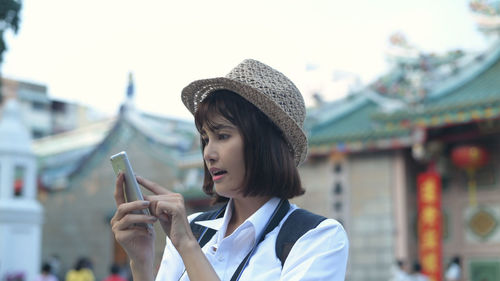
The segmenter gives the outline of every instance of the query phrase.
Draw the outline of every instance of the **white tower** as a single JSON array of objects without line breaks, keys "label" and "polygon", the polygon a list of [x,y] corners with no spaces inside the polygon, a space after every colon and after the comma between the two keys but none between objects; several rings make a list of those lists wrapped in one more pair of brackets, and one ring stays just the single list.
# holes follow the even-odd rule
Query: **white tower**
[{"label": "white tower", "polygon": [[14,99],[10,99],[5,102],[2,119],[0,121],[0,280],[4,280],[7,275],[23,275],[23,280],[28,281],[34,280],[38,272],[40,271],[42,208],[36,198],[36,157],[31,148],[31,137],[27,128],[22,124],[19,106]]}]

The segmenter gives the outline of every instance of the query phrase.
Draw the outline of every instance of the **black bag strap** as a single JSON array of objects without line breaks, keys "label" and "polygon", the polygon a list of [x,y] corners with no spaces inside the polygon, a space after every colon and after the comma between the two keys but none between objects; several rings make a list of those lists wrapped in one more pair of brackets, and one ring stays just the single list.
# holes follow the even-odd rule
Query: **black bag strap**
[{"label": "black bag strap", "polygon": [[290,203],[286,200],[282,199],[278,205],[268,221],[264,230],[260,235],[253,247],[247,255],[242,261],[236,270],[231,279],[231,281],[235,281],[239,279],[243,271],[247,265],[251,257],[260,243],[264,240],[266,235],[279,225],[281,221],[288,212],[290,208]]},{"label": "black bag strap", "polygon": [[196,221],[211,220],[219,218],[223,216],[225,212],[227,204],[225,204],[219,209],[214,210],[205,212],[199,215],[190,222],[190,226],[193,234],[197,240],[201,249],[211,239],[216,232],[216,230],[200,225],[195,223]]},{"label": "black bag strap", "polygon": [[286,220],[281,228],[277,238],[275,246],[276,248],[276,256],[280,259],[282,266],[283,266],[289,253],[297,240],[301,237],[308,231],[318,226],[322,221],[326,219],[325,217],[315,214],[303,209],[295,209],[289,216]]},{"label": "black bag strap", "polygon": [[[308,231],[318,226],[326,218],[303,209],[297,209],[292,212],[284,223],[279,232],[275,246],[276,256],[280,259],[282,266],[283,266],[289,253],[297,240],[301,237]],[[226,208],[226,204],[220,209],[204,212],[191,221],[190,225],[193,233],[198,241],[200,247],[203,247],[213,236],[216,232],[215,230],[199,225],[194,222],[198,221],[209,220],[219,218],[223,216]]]}]

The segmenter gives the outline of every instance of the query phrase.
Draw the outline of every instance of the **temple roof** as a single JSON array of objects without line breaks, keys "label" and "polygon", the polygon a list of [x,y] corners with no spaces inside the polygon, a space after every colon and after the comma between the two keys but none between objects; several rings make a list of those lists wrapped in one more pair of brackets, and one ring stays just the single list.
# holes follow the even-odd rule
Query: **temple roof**
[{"label": "temple roof", "polygon": [[[39,139],[33,142],[33,149],[38,159],[39,172],[41,185],[51,190],[71,187],[71,183],[90,171],[104,158],[109,157],[109,148],[118,143],[126,143],[132,136],[139,137],[144,144],[144,153],[151,155],[176,171],[179,177],[179,182],[183,182],[183,177],[187,172],[182,170],[201,169],[202,165],[202,160],[197,144],[198,139],[196,130],[192,122],[147,114],[133,109],[121,113],[118,117],[105,120],[71,131]],[[196,191],[191,190],[191,186],[182,186],[181,193],[186,193],[187,198],[204,196],[198,185]]]},{"label": "temple roof", "polygon": [[[406,65],[398,65],[366,88],[346,98],[335,102],[335,108],[328,104],[318,108],[309,110],[311,116],[307,123],[311,149],[311,153],[335,150],[350,152],[371,149],[378,149],[403,147],[424,141],[425,136],[421,132],[427,128],[466,123],[496,118],[500,117],[500,43],[496,43],[489,49],[478,55],[466,55],[456,56],[456,60],[440,64],[432,71],[424,66]],[[347,114],[324,113],[341,108],[349,108]],[[320,119],[315,116],[330,116],[327,118]],[[450,71],[450,63],[454,68]],[[433,82],[424,83],[423,80]],[[389,104],[397,106],[387,106]]]}]

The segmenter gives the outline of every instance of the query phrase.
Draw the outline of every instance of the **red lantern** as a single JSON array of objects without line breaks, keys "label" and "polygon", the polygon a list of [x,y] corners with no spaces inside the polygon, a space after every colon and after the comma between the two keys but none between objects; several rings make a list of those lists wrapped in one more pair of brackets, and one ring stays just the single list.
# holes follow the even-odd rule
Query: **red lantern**
[{"label": "red lantern", "polygon": [[476,184],[474,174],[476,170],[488,163],[488,156],[487,151],[483,148],[478,146],[470,145],[462,145],[454,148],[451,154],[452,162],[458,167],[465,170],[469,179],[468,184],[470,205],[476,206]]},{"label": "red lantern", "polygon": [[465,170],[473,169],[477,169],[487,164],[488,160],[488,155],[485,149],[477,146],[469,145],[471,146],[460,146],[453,149],[452,154],[452,160],[455,165]]}]

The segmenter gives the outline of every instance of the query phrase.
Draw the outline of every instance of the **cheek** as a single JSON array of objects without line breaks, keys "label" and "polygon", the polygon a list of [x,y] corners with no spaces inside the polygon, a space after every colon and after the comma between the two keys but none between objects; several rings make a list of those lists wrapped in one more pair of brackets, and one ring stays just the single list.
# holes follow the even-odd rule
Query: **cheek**
[{"label": "cheek", "polygon": [[238,174],[240,182],[241,181],[243,181],[243,179],[245,176],[246,172],[244,159],[243,154],[239,154],[237,158],[238,159],[237,162],[234,163],[234,166],[237,167]]},{"label": "cheek", "polygon": [[234,165],[237,165],[240,169],[244,170],[245,168],[245,160],[244,153],[243,149],[239,148],[239,149],[234,150],[232,156],[233,154],[234,160]]}]

